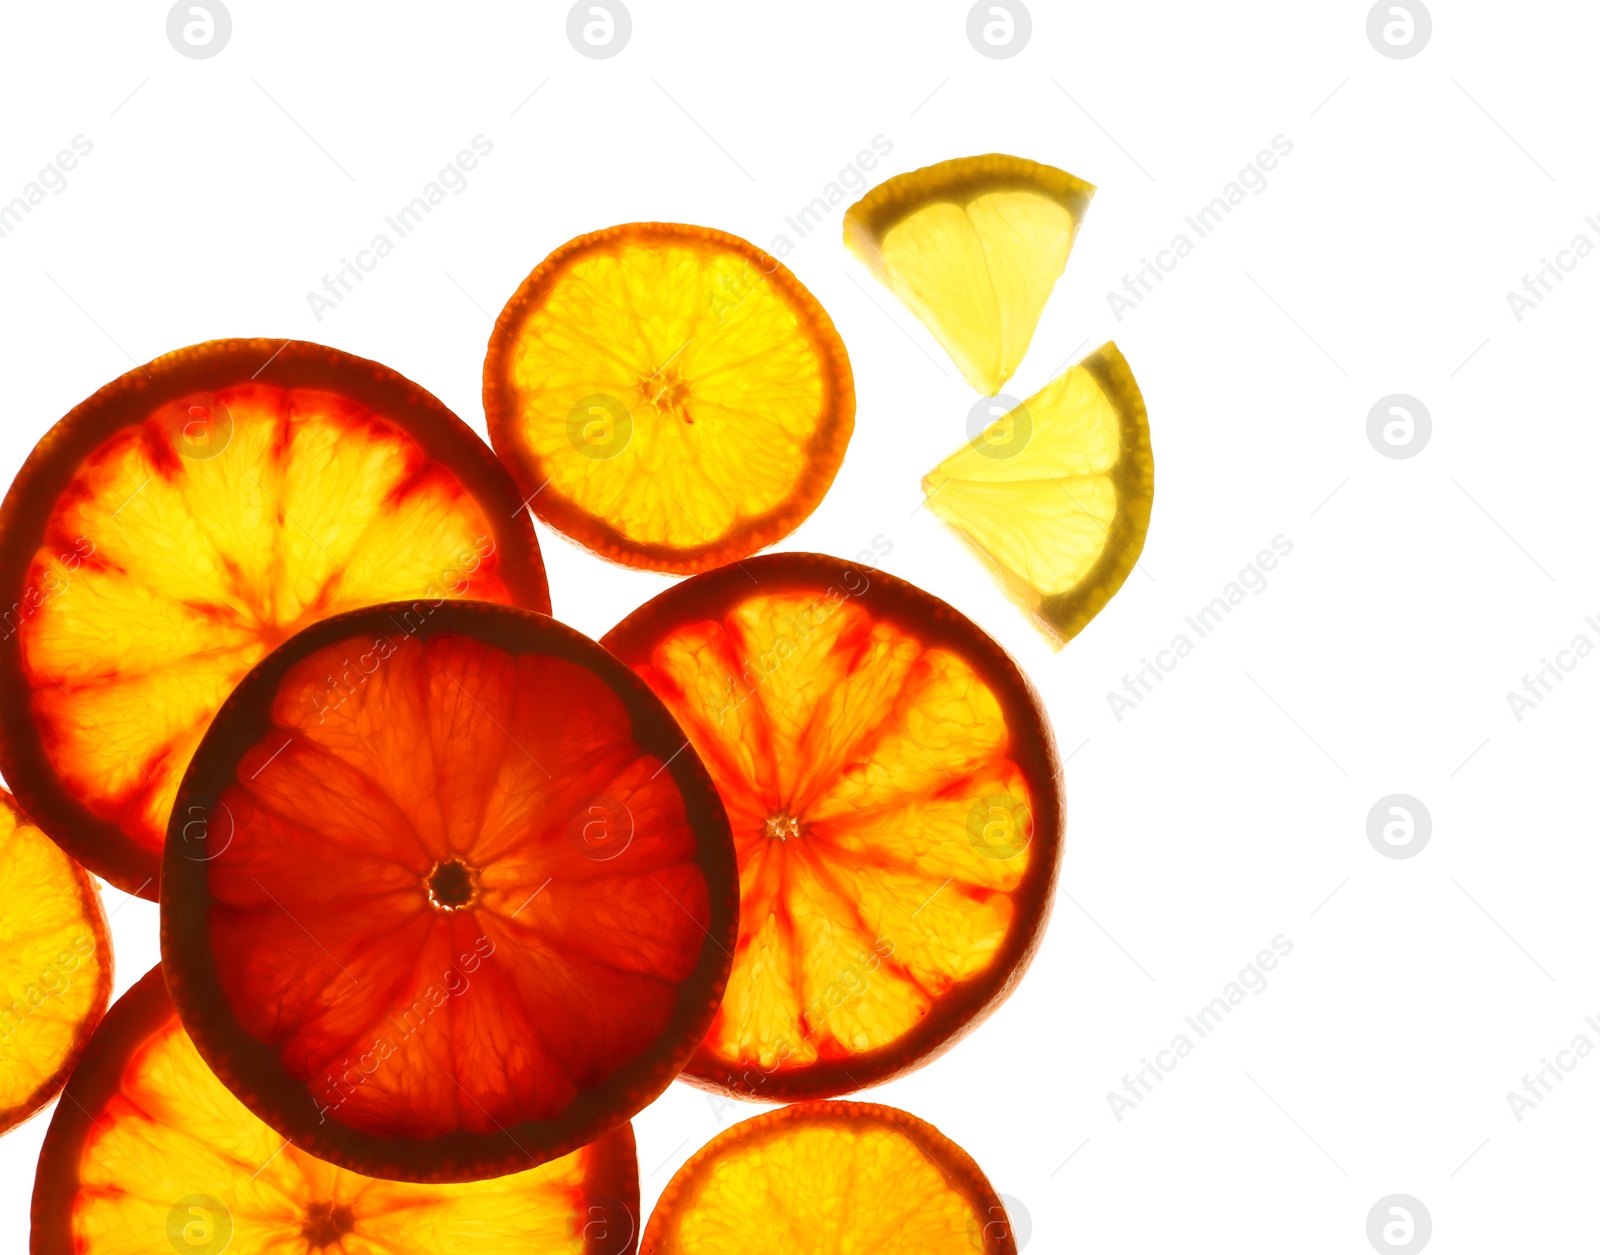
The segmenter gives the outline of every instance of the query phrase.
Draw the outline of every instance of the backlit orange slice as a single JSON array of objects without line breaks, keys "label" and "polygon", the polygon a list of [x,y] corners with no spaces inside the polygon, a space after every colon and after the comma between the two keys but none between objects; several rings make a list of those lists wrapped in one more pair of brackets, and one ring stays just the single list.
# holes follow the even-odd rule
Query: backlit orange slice
[{"label": "backlit orange slice", "polygon": [[1054,742],[1037,698],[1010,658],[982,631],[944,602],[896,578],[821,555],[784,552],[684,581],[643,606],[603,638],[664,699],[701,755],[727,806],[739,862],[742,897],[738,943],[724,1001],[685,1077],[748,1098],[769,1101],[832,1096],[886,1079],[925,1063],[983,1018],[1016,985],[1041,935],[1058,868],[1061,820]]},{"label": "backlit orange slice", "polygon": [[436,1186],[372,1179],[318,1160],[265,1125],[232,1096],[201,1059],[174,1011],[158,966],[117,1001],[94,1038],[53,1117],[40,1158],[32,1201],[32,1255],[358,1255],[481,1255],[502,1251],[564,1252],[568,1255],[631,1255],[637,1242],[637,1167],[632,1128],[625,1123],[587,1147],[545,1165],[488,1181]]},{"label": "backlit orange slice", "polygon": [[316,619],[377,601],[471,597],[549,611],[547,588],[537,544],[513,483],[483,443],[431,394],[379,364],[297,341],[223,340],[170,353],[104,387],[55,425],[33,451],[0,507],[0,769],[38,824],[93,871],[127,891],[153,898],[170,807],[181,776],[210,718],[237,680],[275,645]]},{"label": "backlit orange slice", "polygon": [[970,1155],[927,1123],[896,1108],[855,1102],[811,1102],[774,1110],[732,1126],[700,1150],[675,1175],[655,1207],[645,1231],[641,1255],[836,1255],[841,1252],[881,1255],[1015,1255],[1017,1248],[1002,1202]]},{"label": "backlit orange slice", "polygon": [[0,788],[0,1133],[31,1117],[60,1091],[106,1009],[112,985],[112,953],[99,892],[92,878],[22,813],[11,796]]},{"label": "backlit orange slice", "polygon": [[737,928],[736,866],[724,810],[693,749],[648,687],[595,643],[544,616],[484,603],[454,602],[425,615],[392,603],[317,623],[276,650],[242,681],[211,724],[180,789],[163,865],[162,954],[174,1001],[201,1054],[251,1110],[302,1148],[365,1175],[411,1180],[470,1180],[526,1167],[571,1151],[634,1115],[673,1080],[702,1038],[722,996]]},{"label": "backlit orange slice", "polygon": [[1020,364],[1054,284],[1062,273],[1095,187],[1062,170],[1002,153],[946,161],[892,178],[872,189],[844,215],[844,242],[927,326],[974,387],[987,396],[997,394]]},{"label": "backlit orange slice", "polygon": [[619,563],[671,572],[692,573],[739,559],[785,536],[810,514],[834,478],[853,429],[855,399],[849,359],[826,311],[783,265],[739,237],[697,226],[640,222],[580,236],[556,250],[529,275],[503,310],[491,338],[484,367],[484,402],[492,442],[541,518],[578,542]]}]

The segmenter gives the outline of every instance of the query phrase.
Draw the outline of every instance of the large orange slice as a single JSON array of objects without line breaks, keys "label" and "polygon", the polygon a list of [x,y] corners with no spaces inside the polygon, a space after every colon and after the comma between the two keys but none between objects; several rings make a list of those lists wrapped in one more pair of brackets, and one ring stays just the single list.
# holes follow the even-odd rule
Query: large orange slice
[{"label": "large orange slice", "polygon": [[732,1126],[700,1150],[675,1175],[658,1201],[645,1230],[642,1255],[835,1255],[841,1251],[882,1255],[1015,1255],[1017,1247],[1002,1203],[972,1157],[926,1122],[893,1107],[851,1102],[811,1102],[774,1110]]},{"label": "large orange slice", "polygon": [[572,1150],[629,1118],[671,1083],[702,1037],[721,998],[737,928],[737,875],[725,812],[696,754],[649,688],[595,643],[543,616],[483,603],[455,602],[422,617],[400,603],[360,610],[313,626],[280,647],[244,679],[211,724],[180,789],[163,866],[162,955],[174,1001],[201,1054],[253,1112],[309,1152],[368,1175],[411,1180],[468,1180],[526,1167]]},{"label": "large orange slice", "polygon": [[1001,648],[951,606],[896,578],[821,555],[784,552],[695,577],[656,597],[613,629],[603,641],[665,700],[707,765],[727,807],[740,863],[741,903],[738,943],[725,998],[685,1078],[765,1102],[831,1096],[887,1079],[928,1061],[982,1019],[1016,985],[1041,935],[1058,868],[1061,820],[1054,741],[1032,688]]},{"label": "large orange slice", "polygon": [[203,1062],[175,1013],[158,966],[117,1001],[94,1038],[54,1115],[41,1153],[32,1202],[32,1255],[422,1255],[468,1255],[517,1250],[589,1255],[631,1255],[637,1242],[637,1164],[631,1127],[625,1123],[589,1146],[543,1166],[488,1181],[436,1186],[372,1179],[323,1162],[263,1124],[233,1097]]},{"label": "large orange slice", "polygon": [[21,812],[11,795],[0,789],[0,1133],[29,1118],[60,1091],[106,1009],[112,985],[113,965],[106,918],[94,880]]},{"label": "large orange slice", "polygon": [[687,574],[740,559],[788,534],[811,513],[834,478],[854,426],[854,389],[848,355],[825,310],[784,266],[739,237],[697,226],[639,222],[581,236],[557,249],[529,275],[502,311],[491,338],[484,368],[484,402],[492,441],[540,518],[601,555],[624,564]]},{"label": "large orange slice", "polygon": [[538,546],[514,485],[485,445],[435,398],[385,367],[314,344],[224,339],[169,354],[105,386],[55,425],[33,451],[0,507],[0,769],[38,824],[93,871],[129,892],[155,897],[162,839],[176,787],[209,719],[238,679],[277,644],[310,622],[362,605],[407,598],[430,605],[459,596],[550,609]]}]

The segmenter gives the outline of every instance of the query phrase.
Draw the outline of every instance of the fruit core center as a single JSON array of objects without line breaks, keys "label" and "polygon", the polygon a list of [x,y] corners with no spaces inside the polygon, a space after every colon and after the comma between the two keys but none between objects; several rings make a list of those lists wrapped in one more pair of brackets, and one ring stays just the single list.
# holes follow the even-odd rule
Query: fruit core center
[{"label": "fruit core center", "polygon": [[349,1206],[337,1205],[328,1200],[311,1203],[302,1226],[302,1234],[311,1250],[327,1247],[339,1242],[342,1237],[353,1230],[353,1216]]},{"label": "fruit core center", "polygon": [[765,823],[765,834],[768,838],[783,841],[800,838],[801,832],[801,825],[798,817],[787,813],[778,813],[768,817]]},{"label": "fruit core center", "polygon": [[658,369],[652,375],[640,379],[636,385],[640,395],[663,415],[670,415],[692,424],[694,419],[688,412],[687,405],[690,395],[689,383],[669,364]]},{"label": "fruit core center", "polygon": [[458,911],[470,906],[477,900],[477,873],[458,858],[435,864],[427,879],[427,890],[430,903],[437,909],[448,912]]}]

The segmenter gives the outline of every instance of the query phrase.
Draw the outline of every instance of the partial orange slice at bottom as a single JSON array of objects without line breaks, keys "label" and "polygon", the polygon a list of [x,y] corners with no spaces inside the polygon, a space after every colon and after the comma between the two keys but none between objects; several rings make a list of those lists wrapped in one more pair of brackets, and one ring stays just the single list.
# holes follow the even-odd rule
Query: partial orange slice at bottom
[{"label": "partial orange slice at bottom", "polygon": [[0,788],[0,1133],[29,1118],[59,1092],[108,1005],[112,982],[112,954],[99,891],[89,874],[50,840],[16,804],[11,795]]},{"label": "partial orange slice at bottom", "polygon": [[641,1255],[832,1255],[837,1252],[870,1252],[874,1255],[1013,1255],[1017,1249],[1003,1205],[975,1161],[934,1127],[903,1111],[882,1105],[828,1101],[787,1106],[735,1125],[706,1145],[678,1171],[659,1200],[645,1233]]},{"label": "partial orange slice at bottom", "polygon": [[43,1255],[218,1255],[222,1252],[336,1252],[340,1255],[480,1255],[485,1251],[534,1250],[575,1255],[630,1255],[636,1249],[638,1204],[636,1153],[631,1125],[624,1124],[583,1149],[531,1170],[469,1184],[425,1185],[366,1178],[312,1157],[274,1132],[242,1106],[205,1065],[179,1022],[158,967],[146,974],[108,1013],[55,1113],[41,1153],[32,1206],[32,1253]]}]

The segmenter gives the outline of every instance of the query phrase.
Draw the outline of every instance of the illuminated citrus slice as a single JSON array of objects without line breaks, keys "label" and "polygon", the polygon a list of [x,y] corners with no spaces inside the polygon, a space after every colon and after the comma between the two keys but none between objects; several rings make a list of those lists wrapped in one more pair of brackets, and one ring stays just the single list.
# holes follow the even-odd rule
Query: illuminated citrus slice
[{"label": "illuminated citrus slice", "polygon": [[786,553],[761,557],[680,583],[633,613],[603,640],[663,698],[702,757],[726,805],[738,854],[741,900],[738,942],[725,998],[685,1077],[748,1098],[771,1101],[838,1095],[920,1066],[984,1017],[1018,981],[1041,934],[1057,871],[1061,820],[1053,739],[1032,689],[1000,647],[951,607],[901,580],[821,555]]},{"label": "illuminated citrus slice", "polygon": [[539,614],[460,601],[427,613],[390,603],[316,624],[280,647],[242,681],[207,731],[179,793],[163,865],[162,955],[174,1001],[201,1054],[250,1109],[307,1151],[367,1175],[413,1180],[469,1180],[526,1167],[572,1150],[629,1118],[670,1084],[703,1036],[722,995],[737,929],[737,871],[724,810],[693,749],[646,685],[592,641]]},{"label": "illuminated citrus slice", "polygon": [[528,276],[501,313],[489,344],[484,370],[484,403],[492,441],[540,518],[601,555],[623,564],[686,574],[737,560],[789,534],[813,510],[833,480],[853,429],[855,400],[849,359],[828,315],[785,266],[740,238],[703,227],[640,222],[581,236],[558,248]]},{"label": "illuminated citrus slice", "polygon": [[476,1255],[500,1251],[566,1252],[570,1255],[631,1255],[637,1239],[637,1167],[632,1128],[625,1123],[595,1142],[554,1162],[492,1180],[458,1184],[419,1184],[373,1179],[318,1160],[265,1125],[234,1098],[201,1059],[175,1012],[157,966],[120,998],[95,1036],[54,1115],[41,1153],[32,1202],[32,1255],[338,1255]]},{"label": "illuminated citrus slice", "polygon": [[0,788],[0,1133],[31,1117],[61,1089],[106,1009],[112,983],[112,954],[100,894],[92,878],[21,812],[10,794]]},{"label": "illuminated citrus slice", "polygon": [[927,504],[978,555],[1010,597],[1026,613],[1057,651],[1088,624],[1124,583],[1143,550],[1153,503],[1154,469],[1145,404],[1130,369],[1114,343],[1107,343],[951,454],[922,480]]},{"label": "illuminated citrus slice", "polygon": [[178,782],[212,715],[238,679],[279,642],[316,619],[379,601],[465,597],[550,609],[538,546],[514,485],[487,447],[434,397],[381,365],[309,343],[226,339],[179,350],[119,378],[76,407],[39,442],[0,507],[0,769],[41,827],[95,872],[127,891],[155,898],[162,839]]},{"label": "illuminated citrus slice", "polygon": [[658,1201],[644,1233],[641,1255],[832,1255],[847,1251],[875,1255],[1015,1255],[1017,1248],[1003,1204],[972,1157],[930,1125],[898,1108],[855,1102],[811,1102],[777,1109],[734,1125],[707,1144],[677,1171]]},{"label": "illuminated citrus slice", "polygon": [[1022,360],[1049,295],[1065,267],[1079,225],[1095,188],[1063,170],[1013,156],[991,154],[946,161],[892,178],[872,190],[845,213],[844,242],[926,325],[973,386],[987,396],[998,393]]}]

